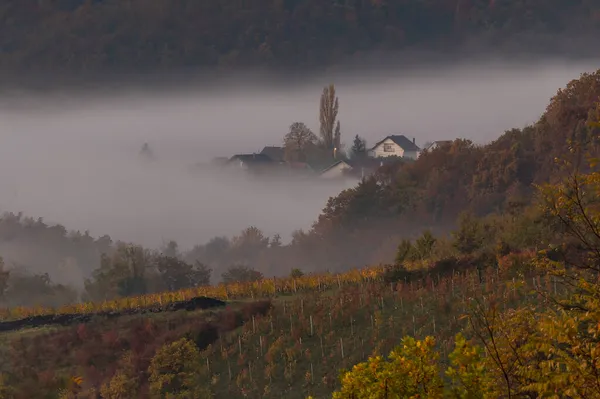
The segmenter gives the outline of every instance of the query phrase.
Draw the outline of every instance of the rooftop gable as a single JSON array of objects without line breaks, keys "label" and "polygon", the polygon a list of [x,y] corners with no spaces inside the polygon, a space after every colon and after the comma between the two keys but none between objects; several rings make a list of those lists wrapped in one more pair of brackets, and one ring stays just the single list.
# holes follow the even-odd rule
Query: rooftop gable
[{"label": "rooftop gable", "polygon": [[351,168],[352,168],[352,164],[351,166],[350,163],[344,160],[339,160],[335,162],[321,171],[320,174],[322,174],[342,163],[347,165]]},{"label": "rooftop gable", "polygon": [[274,161],[280,162],[279,161],[284,161],[284,151],[283,147],[271,146],[265,146],[261,152],[260,154],[266,155]]},{"label": "rooftop gable", "polygon": [[439,147],[450,145],[452,145],[453,141],[451,140],[437,140],[439,141],[434,141],[429,144],[425,149],[427,149],[428,150],[437,145]]},{"label": "rooftop gable", "polygon": [[421,149],[412,141],[403,135],[390,135],[375,144],[372,149],[376,148],[378,146],[386,140],[390,139],[391,140],[405,151],[412,151],[417,152]]}]

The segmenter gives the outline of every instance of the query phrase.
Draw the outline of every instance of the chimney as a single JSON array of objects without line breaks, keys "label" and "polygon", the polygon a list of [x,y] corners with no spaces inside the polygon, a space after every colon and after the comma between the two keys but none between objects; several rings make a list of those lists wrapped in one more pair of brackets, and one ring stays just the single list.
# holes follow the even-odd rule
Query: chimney
[{"label": "chimney", "polygon": [[413,136],[413,138],[412,142],[413,140],[413,144],[415,144],[415,140],[416,140]]}]

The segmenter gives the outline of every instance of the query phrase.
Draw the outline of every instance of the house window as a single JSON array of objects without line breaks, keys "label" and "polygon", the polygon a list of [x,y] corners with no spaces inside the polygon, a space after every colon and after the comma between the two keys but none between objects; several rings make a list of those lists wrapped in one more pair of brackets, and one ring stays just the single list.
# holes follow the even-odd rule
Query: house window
[{"label": "house window", "polygon": [[393,144],[387,143],[385,144],[384,145],[384,152],[395,152]]}]

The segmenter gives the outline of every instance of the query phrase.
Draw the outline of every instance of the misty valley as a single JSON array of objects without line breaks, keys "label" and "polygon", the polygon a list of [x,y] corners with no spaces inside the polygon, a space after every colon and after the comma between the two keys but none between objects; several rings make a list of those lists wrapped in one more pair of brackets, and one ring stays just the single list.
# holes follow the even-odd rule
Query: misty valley
[{"label": "misty valley", "polygon": [[[526,1],[519,7],[503,2],[450,2],[434,10],[425,2],[407,10],[398,2],[349,2],[343,7],[282,1],[258,12],[254,3],[239,11],[228,3],[198,6],[188,2],[81,2],[77,0],[0,7],[6,38],[0,38],[0,68],[21,67],[30,84],[0,92],[0,399],[259,398],[317,399],[406,398],[454,399],[523,398],[600,398],[598,337],[600,333],[600,173],[598,169],[600,121],[600,75],[597,59],[561,55],[520,61],[505,54],[416,64],[342,71],[333,68],[294,76],[293,68],[270,72],[220,73],[251,65],[277,66],[298,58],[298,66],[336,64],[319,44],[308,45],[298,29],[328,42],[330,33],[319,24],[322,18],[348,27],[331,52],[362,59],[362,46],[376,53],[401,44],[464,46],[498,41],[498,31],[518,35],[516,9],[550,10]],[[201,11],[249,27],[241,37],[231,36],[236,29],[216,26],[189,42],[187,18]],[[586,14],[598,6],[579,0],[568,7],[569,23],[596,32]],[[547,43],[560,19],[535,16],[540,35],[517,37]],[[446,39],[431,37],[407,22],[426,16],[448,32]],[[32,89],[38,77],[26,60],[44,63],[57,84]],[[111,78],[112,67],[141,76],[145,66],[158,69],[141,84]],[[42,45],[40,31],[19,35],[12,19],[48,29],[49,42]],[[189,65],[215,68],[196,82],[178,69]],[[58,78],[65,72],[90,83],[70,86]],[[116,10],[137,17],[126,30]],[[160,81],[169,71],[185,84]],[[255,49],[249,41],[264,34],[271,31]],[[85,74],[105,70],[105,81]],[[288,21],[289,32],[279,31],[277,22]],[[210,26],[203,13],[198,26]],[[345,43],[351,35],[358,44]]]}]

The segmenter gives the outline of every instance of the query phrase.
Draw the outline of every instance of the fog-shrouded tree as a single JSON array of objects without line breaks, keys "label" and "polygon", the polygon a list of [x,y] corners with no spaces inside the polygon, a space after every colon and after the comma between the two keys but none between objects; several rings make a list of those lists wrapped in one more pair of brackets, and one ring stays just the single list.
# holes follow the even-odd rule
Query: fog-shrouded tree
[{"label": "fog-shrouded tree", "polygon": [[170,257],[177,258],[180,256],[179,247],[178,243],[173,240],[169,240],[161,249],[162,255]]},{"label": "fog-shrouded tree", "polygon": [[4,261],[0,256],[0,301],[4,300],[6,290],[8,286],[8,282],[10,275],[10,271],[6,270]]},{"label": "fog-shrouded tree", "polygon": [[353,141],[353,143],[349,154],[351,159],[362,159],[366,157],[367,155],[366,140],[358,135],[356,135]]},{"label": "fog-shrouded tree", "polygon": [[321,143],[326,149],[333,150],[336,146],[336,138],[334,134],[339,108],[339,102],[334,85],[330,84],[324,88],[321,96],[319,116],[320,124],[320,129]]},{"label": "fog-shrouded tree", "polygon": [[163,255],[159,255],[156,260],[156,265],[162,284],[170,291],[174,291],[187,288],[209,285],[212,269],[197,261],[193,264],[189,264],[175,257]]},{"label": "fog-shrouded tree", "polygon": [[66,285],[54,283],[51,279],[48,273],[38,274],[32,274],[25,270],[19,270],[19,272],[11,273],[8,278],[4,294],[6,303],[10,306],[41,306],[56,307],[76,302],[78,298],[77,292],[72,288]]},{"label": "fog-shrouded tree", "polygon": [[146,293],[147,288],[146,274],[152,264],[152,254],[141,246],[119,243],[115,251],[111,255],[103,254],[101,260],[101,266],[92,273],[92,278],[85,281],[86,294],[93,300],[102,300],[133,295],[138,295]]},{"label": "fog-shrouded tree", "polygon": [[334,135],[334,148],[338,150],[336,151],[341,151],[341,125],[339,119],[336,124]]},{"label": "fog-shrouded tree", "polygon": [[263,232],[254,225],[243,230],[240,234],[232,239],[232,250],[237,260],[244,262],[251,262],[262,252],[268,248],[270,242],[269,237],[265,236]]},{"label": "fog-shrouded tree", "polygon": [[226,271],[227,272],[222,273],[222,279],[223,283],[245,282],[249,282],[261,280],[263,278],[263,274],[253,269],[246,266],[240,265],[236,265],[238,266],[233,266]]},{"label": "fog-shrouded tree", "polygon": [[285,157],[288,162],[301,162],[306,161],[306,154],[309,148],[315,145],[318,140],[317,136],[302,122],[296,122],[290,125],[289,131],[284,138],[284,143]]},{"label": "fog-shrouded tree", "polygon": [[278,248],[282,247],[281,236],[280,234],[276,234],[271,238],[269,246],[271,248]]}]

